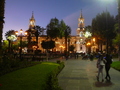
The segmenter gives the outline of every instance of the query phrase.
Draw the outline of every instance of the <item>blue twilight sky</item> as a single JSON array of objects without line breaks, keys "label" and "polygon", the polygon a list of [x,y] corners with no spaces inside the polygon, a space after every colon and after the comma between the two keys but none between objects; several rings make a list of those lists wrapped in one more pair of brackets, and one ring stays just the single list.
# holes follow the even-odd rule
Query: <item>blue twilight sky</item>
[{"label": "blue twilight sky", "polygon": [[98,13],[101,13],[107,9],[110,13],[110,14],[115,16],[118,14],[117,11],[117,0],[6,0],[5,13],[5,22],[3,32],[3,39],[5,39],[4,35],[5,35],[6,32],[12,29],[13,30],[18,30],[23,29],[24,31],[28,29],[29,23],[29,19],[30,19],[32,15],[32,10],[34,13],[34,17],[36,21],[36,25],[38,25],[45,28],[50,21],[51,18],[55,18],[55,17],[59,19],[60,20],[64,20],[66,24],[70,26],[72,30],[72,35],[76,35],[76,30],[78,26],[78,19],[80,15],[81,10],[82,8],[82,12],[84,19],[85,17],[85,26],[90,25],[91,25],[92,19],[95,18]]}]

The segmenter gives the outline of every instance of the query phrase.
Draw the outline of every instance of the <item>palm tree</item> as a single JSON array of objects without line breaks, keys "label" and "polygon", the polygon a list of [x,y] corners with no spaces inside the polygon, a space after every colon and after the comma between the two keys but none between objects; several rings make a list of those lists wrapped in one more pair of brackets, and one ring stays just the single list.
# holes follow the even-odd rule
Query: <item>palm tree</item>
[{"label": "palm tree", "polygon": [[2,39],[3,28],[4,18],[4,14],[5,4],[5,0],[0,0],[0,60],[1,62],[2,49],[2,41],[1,43]]},{"label": "palm tree", "polygon": [[10,30],[6,32],[5,35],[6,39],[8,39],[8,37],[12,35],[16,35],[15,32],[15,30]]},{"label": "palm tree", "polygon": [[68,26],[66,26],[66,29],[64,31],[65,43],[65,52],[67,52],[67,41],[68,37],[70,37],[71,32],[71,28]]},{"label": "palm tree", "polygon": [[8,50],[10,52],[11,52],[12,46],[12,41],[16,40],[17,38],[16,37],[15,30],[10,30],[6,32],[5,35],[5,36],[9,43]]},{"label": "palm tree", "polygon": [[28,47],[28,49],[31,49],[32,45],[31,47],[31,40],[32,38],[31,33],[31,29],[28,29],[27,31],[26,29],[27,35]]},{"label": "palm tree", "polygon": [[42,29],[41,27],[37,25],[38,26],[35,26],[36,33],[35,31],[36,41],[38,45],[38,37],[41,35]]}]

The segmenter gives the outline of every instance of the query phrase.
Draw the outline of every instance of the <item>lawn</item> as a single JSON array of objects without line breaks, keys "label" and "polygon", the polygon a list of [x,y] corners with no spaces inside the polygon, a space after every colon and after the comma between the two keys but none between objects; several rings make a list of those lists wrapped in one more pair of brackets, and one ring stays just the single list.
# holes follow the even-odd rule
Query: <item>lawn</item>
[{"label": "lawn", "polygon": [[112,67],[120,71],[120,61],[116,61],[112,63],[111,66]]},{"label": "lawn", "polygon": [[2,76],[0,76],[0,90],[44,90],[44,87],[46,87],[46,83],[48,79],[49,74],[61,65],[56,63],[50,62],[42,62],[41,64],[37,64],[37,65],[21,69],[7,74]]}]

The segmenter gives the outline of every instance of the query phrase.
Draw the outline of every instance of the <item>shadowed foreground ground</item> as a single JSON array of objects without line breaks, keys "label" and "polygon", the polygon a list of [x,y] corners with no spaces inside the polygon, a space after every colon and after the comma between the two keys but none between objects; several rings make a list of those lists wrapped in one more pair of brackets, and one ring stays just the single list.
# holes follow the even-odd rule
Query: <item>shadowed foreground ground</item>
[{"label": "shadowed foreground ground", "polygon": [[[104,80],[104,82],[99,81],[99,83],[96,79],[97,71],[96,64],[96,60],[92,61],[88,60],[81,60],[80,58],[78,59],[70,59],[66,61],[65,62],[65,66],[64,68],[58,76],[59,85],[61,86],[63,90],[120,90],[120,72],[115,70],[115,69],[112,68],[110,69],[111,81],[108,81]],[[104,77],[105,75],[105,69],[104,71]]]}]

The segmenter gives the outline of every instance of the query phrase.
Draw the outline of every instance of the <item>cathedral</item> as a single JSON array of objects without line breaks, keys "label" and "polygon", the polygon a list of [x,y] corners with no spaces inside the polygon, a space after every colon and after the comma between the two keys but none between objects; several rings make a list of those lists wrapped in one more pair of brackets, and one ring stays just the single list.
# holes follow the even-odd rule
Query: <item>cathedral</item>
[{"label": "cathedral", "polygon": [[[77,28],[76,30],[76,34],[75,36],[71,36],[70,40],[69,38],[68,46],[73,45],[75,47],[74,52],[81,53],[86,53],[86,44],[85,39],[86,41],[85,35],[85,31],[84,18],[82,14],[82,12],[81,10],[80,17],[78,19],[78,27],[75,28]],[[63,53],[65,49],[65,39],[64,37],[61,39],[57,38],[59,39],[55,40],[55,48],[50,51],[57,52]],[[42,51],[43,52],[45,52],[45,49],[42,48],[41,44],[43,40],[46,40],[46,35],[42,35],[38,37],[38,42],[37,40],[38,44],[39,45],[35,46],[36,45],[32,46],[32,48],[34,51],[36,48]],[[34,15],[32,12],[32,16],[29,21],[29,26],[28,30],[32,30],[32,32],[35,32],[34,25],[35,27],[35,20]],[[35,36],[31,34],[31,41],[36,41],[36,37]],[[22,41],[27,41],[27,37],[24,36],[22,39]],[[18,40],[20,39],[19,37]]]},{"label": "cathedral", "polygon": [[86,50],[86,47],[85,42],[86,44],[85,39],[86,41],[85,34],[85,30],[84,26],[85,28],[84,23],[84,19],[82,15],[82,10],[80,16],[78,19],[78,27],[76,31],[77,32],[76,39],[76,52],[79,53],[84,52],[85,54]]}]

